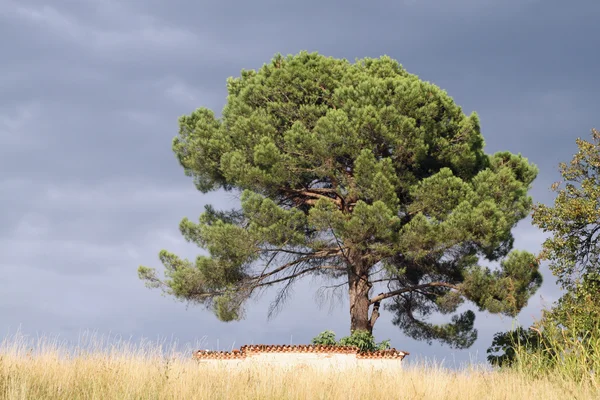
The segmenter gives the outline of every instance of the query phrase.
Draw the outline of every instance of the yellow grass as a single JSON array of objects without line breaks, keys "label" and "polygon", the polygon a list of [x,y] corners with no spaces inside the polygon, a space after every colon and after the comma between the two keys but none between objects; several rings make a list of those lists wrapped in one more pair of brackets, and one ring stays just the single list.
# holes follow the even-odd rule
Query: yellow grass
[{"label": "yellow grass", "polygon": [[311,370],[283,371],[263,368],[249,371],[217,369],[197,364],[189,356],[172,352],[167,358],[161,345],[134,345],[122,343],[112,347],[101,343],[97,346],[81,346],[70,352],[58,342],[41,339],[32,343],[18,336],[4,341],[0,348],[0,399],[199,399],[277,399],[437,399],[599,399],[600,393],[591,387],[580,387],[574,382],[548,378],[532,379],[514,372],[487,371],[482,368],[468,367],[456,372],[433,365],[408,366],[399,373],[361,373],[354,371],[321,373]]}]

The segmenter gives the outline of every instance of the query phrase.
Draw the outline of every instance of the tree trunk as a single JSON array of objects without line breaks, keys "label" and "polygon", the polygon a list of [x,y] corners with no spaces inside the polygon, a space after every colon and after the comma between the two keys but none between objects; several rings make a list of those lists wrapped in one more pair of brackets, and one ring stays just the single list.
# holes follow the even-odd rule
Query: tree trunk
[{"label": "tree trunk", "polygon": [[358,330],[365,330],[372,334],[373,326],[376,316],[372,322],[369,317],[369,293],[370,285],[368,281],[368,273],[357,274],[355,270],[349,273],[349,298],[350,306],[351,328],[351,332]]}]

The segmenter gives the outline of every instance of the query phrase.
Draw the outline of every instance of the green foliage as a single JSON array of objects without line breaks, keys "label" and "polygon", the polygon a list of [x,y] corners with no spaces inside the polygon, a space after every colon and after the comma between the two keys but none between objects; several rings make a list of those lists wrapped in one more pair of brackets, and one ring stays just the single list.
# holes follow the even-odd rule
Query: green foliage
[{"label": "green foliage", "polygon": [[548,356],[552,356],[549,343],[544,341],[542,336],[539,331],[529,330],[519,327],[516,329],[505,332],[499,332],[494,335],[492,344],[487,351],[488,354],[487,359],[491,365],[501,367],[509,367],[514,366],[518,359],[519,354],[522,358],[524,354],[544,354]]},{"label": "green foliage", "polygon": [[[139,267],[139,278],[179,299],[208,306],[223,320],[241,319],[245,302],[263,288],[279,285],[280,289],[270,311],[278,310],[294,280],[316,274],[327,280],[347,282],[353,310],[351,330],[372,332],[381,301],[407,335],[427,340],[438,340],[456,347],[468,347],[476,338],[473,312],[453,316],[448,324],[434,325],[426,320],[435,312],[453,313],[465,299],[490,312],[516,315],[541,283],[537,261],[526,252],[511,252],[513,244],[511,229],[528,214],[532,200],[527,194],[538,169],[521,156],[505,152],[486,155],[477,114],[466,115],[444,90],[411,74],[390,57],[347,61],[304,52],[289,57],[278,56],[257,71],[241,71],[241,76],[227,80],[228,98],[221,117],[202,107],[179,119],[179,134],[173,139],[173,150],[185,172],[203,193],[221,189],[240,194],[240,209],[226,211],[207,206],[197,223],[184,218],[179,227],[183,236],[208,252],[194,261],[183,260],[168,252],[161,253],[166,279],[160,280],[152,268]],[[480,259],[498,261],[499,266],[492,270],[480,266]],[[382,297],[372,295],[382,289]]]},{"label": "green foliage", "polygon": [[592,129],[592,142],[577,139],[578,151],[569,164],[560,163],[560,171],[564,181],[553,184],[552,189],[558,193],[553,206],[539,204],[534,207],[533,223],[553,235],[544,242],[540,258],[549,260],[551,270],[566,291],[550,310],[544,310],[543,316],[530,331],[519,330],[496,334],[494,341],[488,352],[488,360],[497,365],[507,365],[534,375],[551,375],[594,384],[600,367],[600,280],[598,234],[600,227],[600,132]]},{"label": "green foliage", "polygon": [[581,275],[587,272],[600,273],[600,247],[598,243],[600,231],[600,132],[594,129],[592,133],[592,141],[577,139],[578,152],[574,156],[570,163],[560,163],[561,182],[557,182],[551,187],[557,194],[553,206],[539,204],[534,207],[533,222],[545,232],[549,232],[553,235],[544,242],[541,257],[550,261],[550,268],[560,284],[567,290],[571,289],[580,281]]},{"label": "green foliage", "polygon": [[465,311],[464,313],[452,316],[451,322],[443,324],[432,324],[427,322],[416,320],[411,320],[411,316],[408,311],[404,312],[400,307],[405,307],[405,303],[401,300],[395,299],[389,307],[395,314],[393,324],[403,327],[404,332],[410,337],[417,340],[423,340],[430,344],[435,340],[447,345],[452,348],[462,349],[470,347],[477,339],[477,331],[474,327],[475,313],[470,310]]},{"label": "green foliage", "polygon": [[553,308],[545,313],[545,321],[562,327],[569,326],[577,336],[582,336],[598,327],[598,321],[600,321],[600,274],[593,272],[587,272],[575,286],[561,297]]},{"label": "green foliage", "polygon": [[521,251],[513,251],[502,263],[502,269],[493,271],[480,269],[472,272],[468,278],[468,296],[478,304],[481,310],[487,309],[492,312],[502,313],[511,316],[516,316],[520,310],[526,305],[527,301],[539,287],[542,282],[542,276],[536,268],[537,262],[534,255]]},{"label": "green foliage", "polygon": [[350,336],[343,337],[338,341],[336,341],[335,333],[331,330],[327,330],[322,332],[310,341],[315,345],[329,345],[352,346],[358,347],[360,352],[367,352],[372,351],[385,350],[390,348],[390,340],[385,340],[379,343],[376,343],[373,335],[366,331],[360,330],[352,332]]},{"label": "green foliage", "polygon": [[343,346],[357,346],[361,352],[375,351],[380,350],[385,350],[390,348],[390,340],[385,340],[379,343],[376,343],[373,335],[367,331],[361,330],[357,330],[352,332],[350,336],[343,337],[339,340],[339,344]]},{"label": "green foliage", "polygon": [[509,332],[496,334],[493,345],[488,350],[488,362],[501,367],[514,369],[521,373],[534,378],[549,377],[556,380],[574,381],[579,383],[597,385],[597,380],[600,369],[600,320],[593,321],[589,331],[581,331],[576,319],[568,318],[558,326],[545,319],[538,322],[538,328],[530,328],[529,332],[521,328]]},{"label": "green foliage", "polygon": [[310,341],[314,345],[335,345],[337,344],[335,334],[334,332],[330,330],[326,330],[317,335],[317,336]]}]

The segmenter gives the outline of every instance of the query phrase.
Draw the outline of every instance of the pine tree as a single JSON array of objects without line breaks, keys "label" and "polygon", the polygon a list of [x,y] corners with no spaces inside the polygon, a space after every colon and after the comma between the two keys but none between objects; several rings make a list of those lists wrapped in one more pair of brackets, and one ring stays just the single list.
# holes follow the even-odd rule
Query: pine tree
[{"label": "pine tree", "polygon": [[[184,218],[179,227],[184,237],[209,252],[190,262],[164,250],[159,255],[165,269],[165,279],[158,278],[155,269],[139,267],[139,275],[151,287],[156,287],[181,300],[210,307],[222,321],[242,319],[245,302],[260,289],[277,286],[279,290],[270,312],[278,310],[294,281],[313,274],[347,287],[350,306],[350,330],[372,332],[382,304],[394,314],[394,321],[408,336],[429,341],[439,340],[455,347],[469,347],[477,337],[472,310],[454,316],[447,324],[437,325],[426,320],[433,313],[453,314],[466,298],[481,310],[515,316],[542,283],[534,255],[514,250],[511,229],[530,212],[531,200],[527,193],[538,169],[521,156],[505,152],[486,155],[477,114],[466,116],[445,91],[409,73],[390,57],[350,61],[304,52],[294,56],[278,56],[258,70],[243,70],[240,77],[227,80],[228,101],[219,119],[210,109],[201,108],[179,119],[180,128],[172,146],[181,165],[202,193],[218,190],[240,192],[241,208],[224,212],[209,205],[196,223]],[[499,261],[499,267],[492,270],[479,264],[480,259]]]}]

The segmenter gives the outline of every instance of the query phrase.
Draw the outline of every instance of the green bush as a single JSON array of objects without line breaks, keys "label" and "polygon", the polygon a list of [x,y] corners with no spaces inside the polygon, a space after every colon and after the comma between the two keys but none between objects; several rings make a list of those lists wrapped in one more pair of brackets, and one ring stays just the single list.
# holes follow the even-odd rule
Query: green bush
[{"label": "green bush", "polygon": [[322,332],[314,338],[312,339],[311,343],[315,345],[336,345],[335,333],[331,330],[327,330]]},{"label": "green bush", "polygon": [[326,330],[312,339],[311,343],[315,345],[330,345],[351,346],[357,346],[360,352],[367,352],[372,351],[385,350],[390,348],[390,340],[388,339],[377,344],[373,335],[369,332],[360,330],[352,332],[350,336],[342,337],[338,342],[335,337],[335,333],[330,330]]}]

